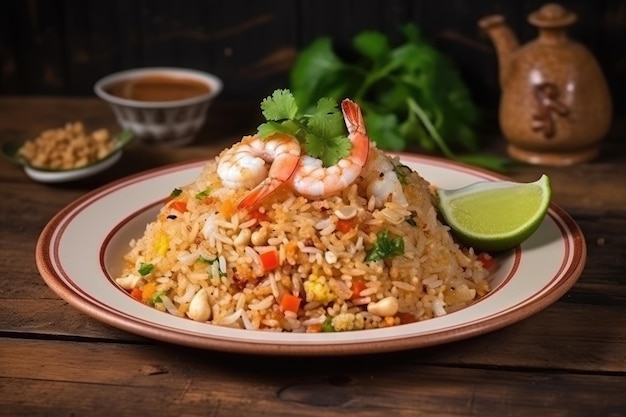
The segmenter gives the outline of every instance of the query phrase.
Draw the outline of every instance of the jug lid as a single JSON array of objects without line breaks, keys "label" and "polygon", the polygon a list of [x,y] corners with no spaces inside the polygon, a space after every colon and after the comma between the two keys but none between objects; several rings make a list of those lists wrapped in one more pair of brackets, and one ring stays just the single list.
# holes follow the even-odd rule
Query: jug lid
[{"label": "jug lid", "polygon": [[572,25],[577,19],[576,14],[566,9],[558,3],[548,3],[529,15],[528,18],[529,23],[540,28],[557,28]]}]

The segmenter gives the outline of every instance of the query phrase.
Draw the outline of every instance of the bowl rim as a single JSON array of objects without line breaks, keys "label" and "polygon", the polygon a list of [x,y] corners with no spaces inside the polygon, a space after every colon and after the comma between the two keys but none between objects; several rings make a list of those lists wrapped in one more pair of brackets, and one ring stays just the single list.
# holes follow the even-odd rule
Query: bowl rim
[{"label": "bowl rim", "polygon": [[[119,71],[103,77],[96,81],[93,88],[96,95],[105,101],[115,105],[138,108],[172,108],[193,105],[213,99],[222,92],[223,84],[221,79],[213,74],[202,71],[189,68],[177,67],[143,67]],[[165,74],[169,76],[190,78],[201,81],[209,85],[210,89],[208,93],[181,100],[155,101],[142,101],[127,99],[115,96],[107,92],[105,88],[113,83],[124,79],[135,78],[147,74]]]}]

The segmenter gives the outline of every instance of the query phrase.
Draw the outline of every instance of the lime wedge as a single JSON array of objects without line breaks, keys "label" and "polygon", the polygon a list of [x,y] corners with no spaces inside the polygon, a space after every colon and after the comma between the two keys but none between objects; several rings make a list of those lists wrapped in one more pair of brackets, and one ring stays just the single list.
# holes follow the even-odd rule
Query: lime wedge
[{"label": "lime wedge", "polygon": [[455,190],[437,190],[439,211],[448,225],[462,242],[478,250],[493,251],[504,251],[519,245],[535,232],[544,218],[550,203],[551,191],[548,177],[544,174],[537,181],[530,183],[519,183],[507,181],[480,182]]}]

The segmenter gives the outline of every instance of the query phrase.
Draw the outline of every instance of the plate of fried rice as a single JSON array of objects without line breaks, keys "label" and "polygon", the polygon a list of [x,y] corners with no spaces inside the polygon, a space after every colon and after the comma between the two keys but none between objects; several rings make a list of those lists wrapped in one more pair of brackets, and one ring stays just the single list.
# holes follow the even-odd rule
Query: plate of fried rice
[{"label": "plate of fried rice", "polygon": [[[454,189],[479,181],[503,181],[500,175],[444,159],[410,154],[386,154],[373,148],[374,156],[355,181],[325,198],[309,198],[281,185],[269,195],[248,199],[255,186],[228,187],[218,172],[220,158],[172,165],[140,173],[96,189],[62,209],[43,229],[36,248],[36,261],[44,281],[73,307],[111,326],[149,338],[203,349],[270,355],[343,355],[394,351],[436,345],[487,333],[527,318],[556,301],[573,286],[584,268],[587,247],[580,229],[567,213],[553,203],[539,229],[521,245],[504,253],[486,254],[460,245],[439,216],[433,199],[434,187]],[[392,170],[402,189],[392,198],[374,184]]]}]

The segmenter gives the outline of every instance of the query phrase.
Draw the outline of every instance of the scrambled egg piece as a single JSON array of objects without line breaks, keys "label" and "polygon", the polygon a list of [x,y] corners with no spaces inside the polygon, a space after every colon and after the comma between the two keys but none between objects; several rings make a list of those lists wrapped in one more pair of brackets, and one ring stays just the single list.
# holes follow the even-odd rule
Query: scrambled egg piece
[{"label": "scrambled egg piece", "polygon": [[303,284],[306,295],[306,301],[311,302],[315,301],[325,305],[334,300],[336,297],[334,293],[326,281],[325,277],[321,277],[311,274],[308,280]]},{"label": "scrambled egg piece", "polygon": [[159,256],[164,256],[167,252],[169,245],[169,237],[165,232],[161,231],[157,234],[154,245],[154,249],[155,253]]}]

